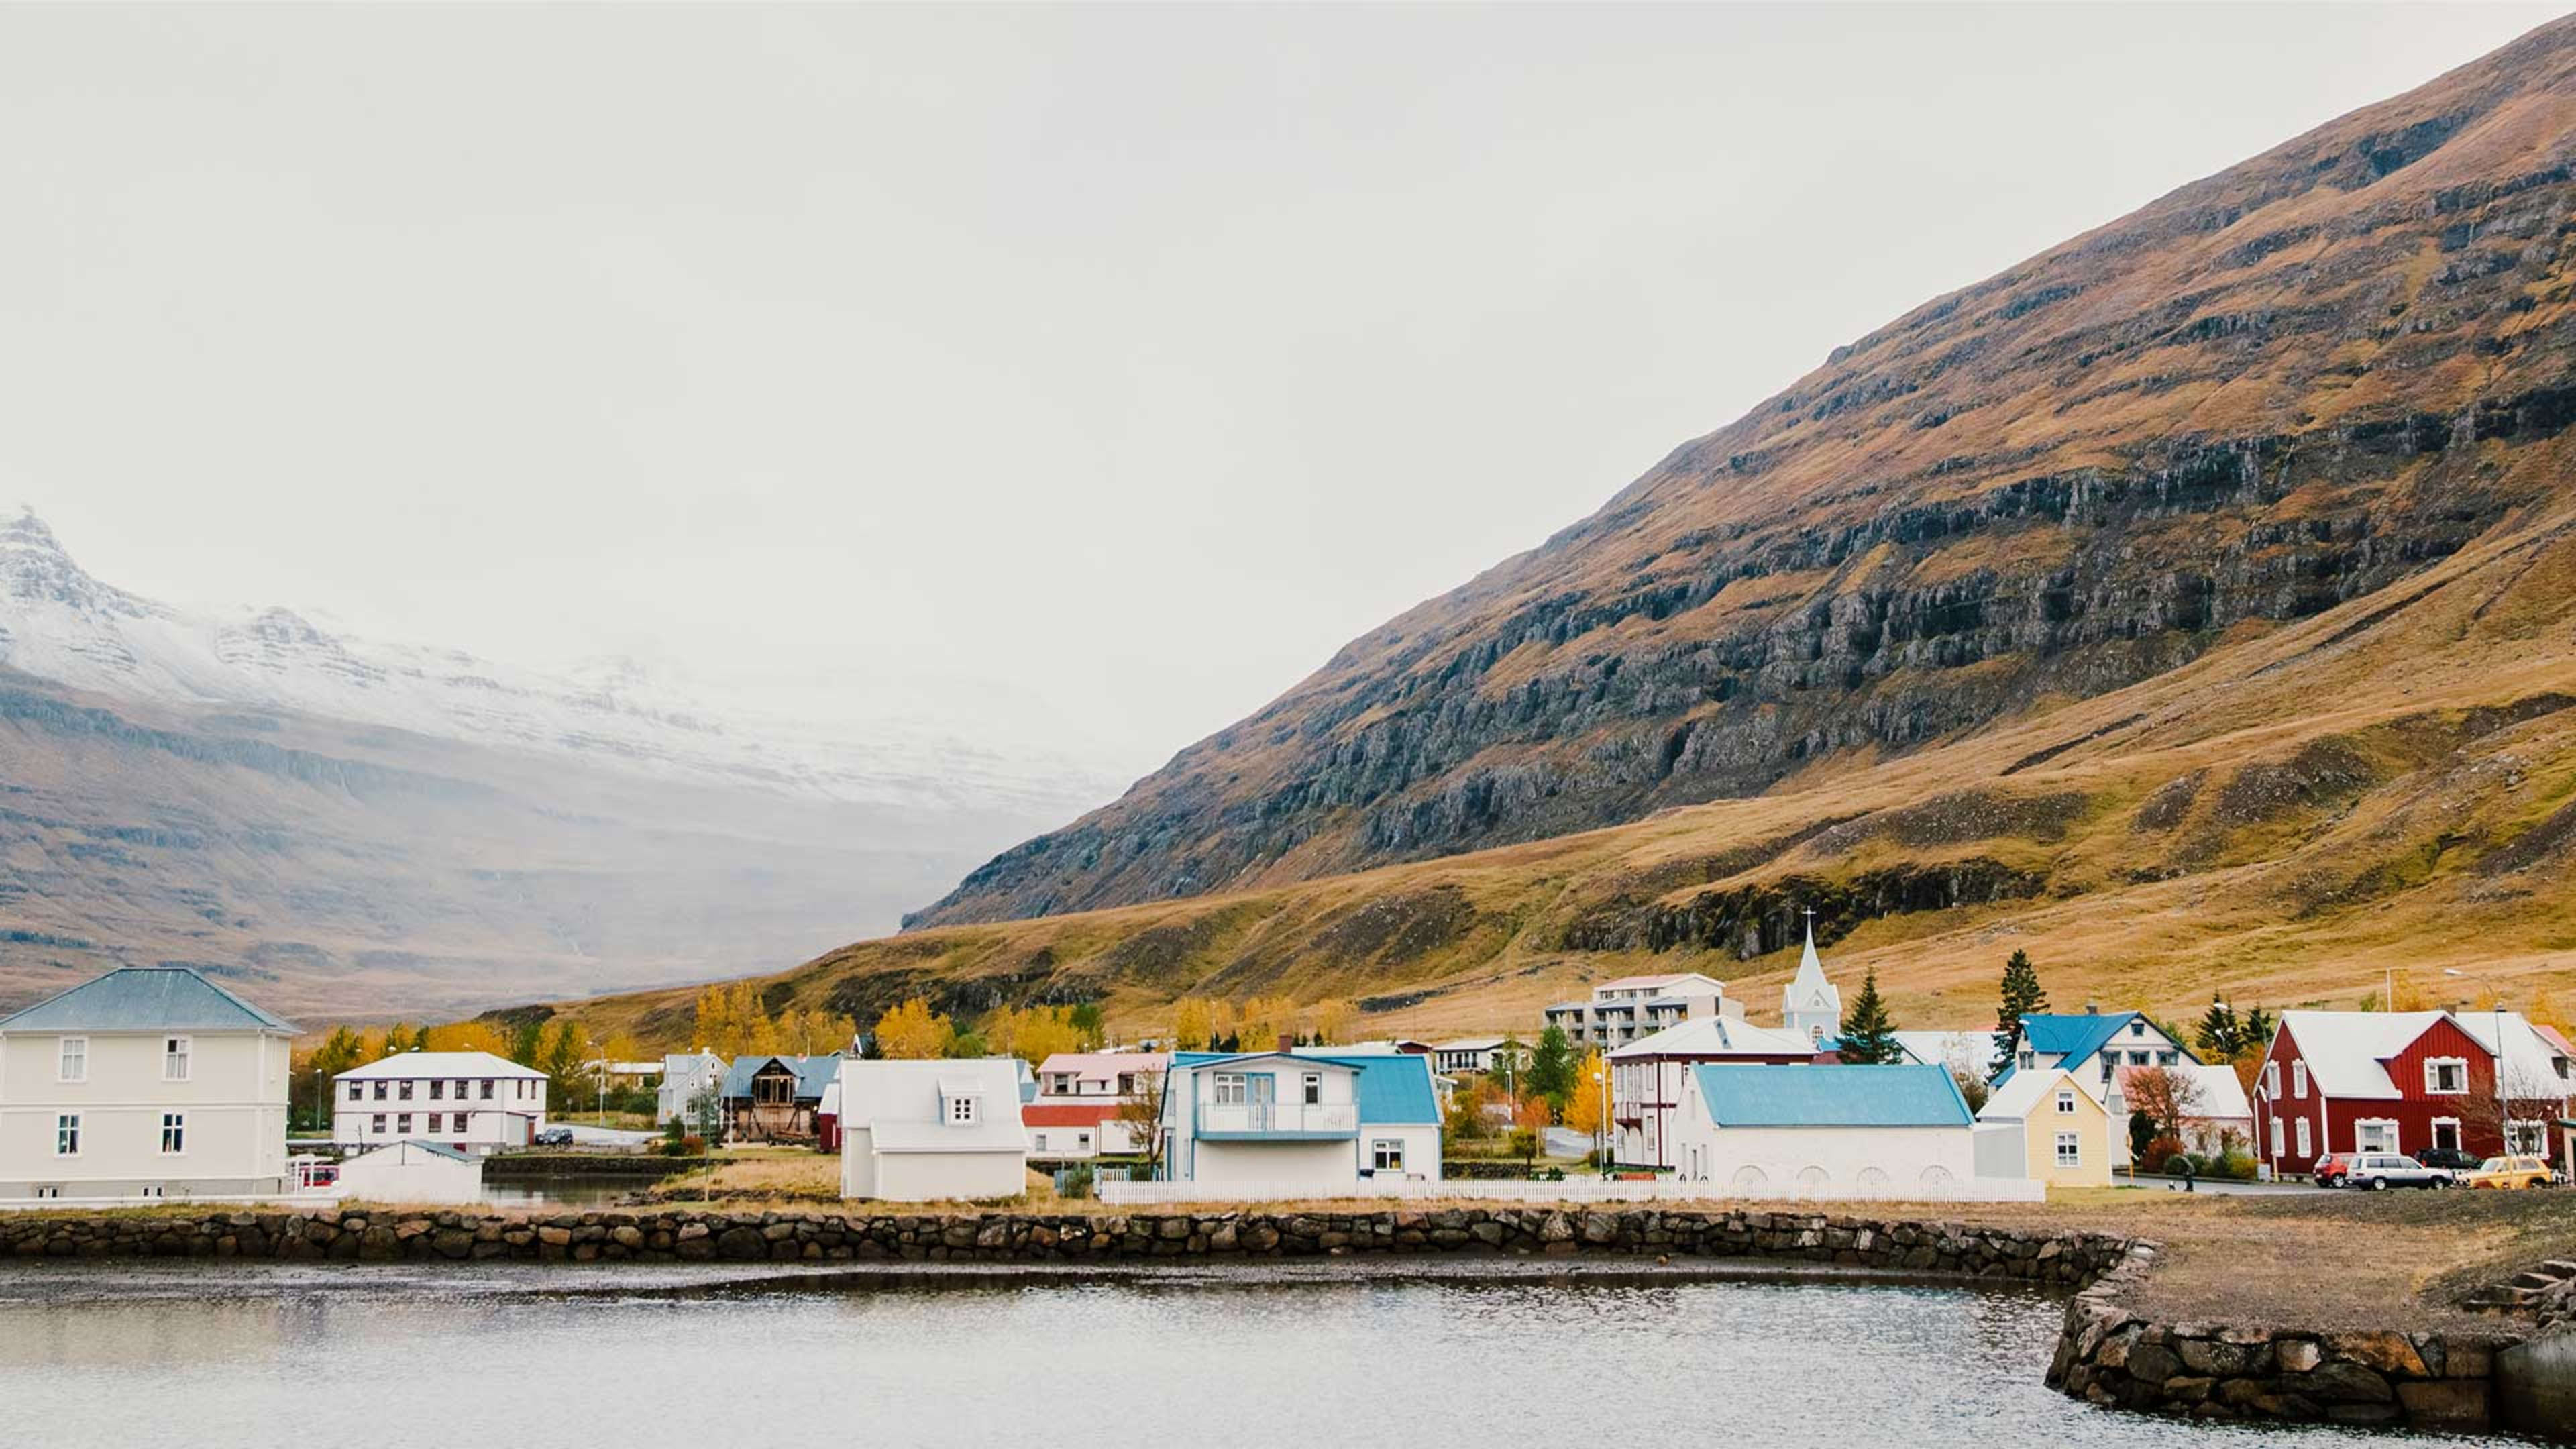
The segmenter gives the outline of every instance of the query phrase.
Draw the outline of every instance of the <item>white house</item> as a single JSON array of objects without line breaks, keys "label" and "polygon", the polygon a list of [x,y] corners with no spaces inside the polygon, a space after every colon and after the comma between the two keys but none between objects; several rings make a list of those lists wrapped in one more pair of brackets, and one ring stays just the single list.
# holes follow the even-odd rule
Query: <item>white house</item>
[{"label": "white house", "polygon": [[1140,1051],[1060,1052],[1051,1055],[1035,1068],[1038,1101],[1070,1098],[1115,1100],[1136,1097],[1150,1088],[1158,1088],[1160,1075],[1169,1065],[1169,1053]]},{"label": "white house", "polygon": [[1742,1018],[1743,1004],[1725,996],[1724,983],[1696,972],[1623,977],[1595,986],[1588,1000],[1553,1004],[1543,1008],[1546,1023],[1560,1027],[1575,1046],[1615,1047],[1686,1021],[1723,1015]]},{"label": "white house", "polygon": [[1900,1197],[1909,1191],[1948,1193],[1974,1176],[1973,1120],[1949,1071],[1938,1067],[1831,1065],[1772,1066],[1709,1064],[1691,1065],[1671,1136],[1678,1179],[1756,1195],[1791,1193]]},{"label": "white house", "polygon": [[338,1185],[345,1200],[398,1204],[470,1203],[482,1200],[482,1158],[434,1143],[415,1141],[398,1141],[352,1154],[339,1165]]},{"label": "white house", "polygon": [[2183,1120],[2183,1137],[2190,1151],[2214,1155],[2232,1140],[2237,1149],[2251,1156],[2255,1149],[2255,1131],[2252,1106],[2233,1065],[2221,1064],[2182,1064],[2173,1068],[2198,1088]]},{"label": "white house", "polygon": [[[1800,1065],[1815,1063],[1819,1049],[1804,1035],[1755,1026],[1738,1018],[1720,1015],[1688,1021],[1608,1052],[1613,1161],[1626,1166],[1674,1169],[1681,1166],[1674,1125],[1687,1091],[1689,1069],[1699,1064]],[[1565,1126],[1585,1134],[1599,1130],[1599,1122],[1568,1122]]]},{"label": "white house", "polygon": [[1502,1074],[1508,1066],[1525,1067],[1528,1058],[1527,1047],[1519,1047],[1512,1053],[1518,1060],[1507,1064],[1504,1057],[1513,1044],[1505,1037],[1478,1037],[1434,1043],[1430,1053],[1435,1072],[1448,1075],[1469,1074]]},{"label": "white house", "polygon": [[291,1043],[297,1028],[185,968],[120,968],[0,1020],[0,1200],[265,1195],[288,1190],[286,1138]]},{"label": "white house", "polygon": [[1259,1187],[1285,1197],[1356,1191],[1367,1180],[1437,1181],[1441,1175],[1441,1140],[1438,1101],[1427,1055],[1407,1053],[1345,1055],[1330,1048],[1233,1054],[1176,1053],[1166,1075],[1160,1174],[1167,1180]]},{"label": "white house", "polygon": [[1018,1070],[1012,1058],[909,1060],[843,1059],[839,1068],[841,1187],[843,1197],[900,1201],[982,1200],[1017,1197],[1027,1191],[1028,1136],[1022,1120]]},{"label": "white house", "polygon": [[[661,1065],[661,1081],[657,1093],[656,1120],[659,1124],[686,1117],[691,1103],[712,1087],[720,1085],[728,1069],[727,1060],[702,1047],[692,1053],[666,1053]],[[721,1120],[720,1107],[712,1120]]]},{"label": "white house", "polygon": [[396,1054],[334,1077],[334,1142],[346,1150],[405,1140],[437,1141],[474,1154],[529,1145],[546,1120],[548,1080],[544,1074],[485,1051],[440,1052],[415,1051]]}]

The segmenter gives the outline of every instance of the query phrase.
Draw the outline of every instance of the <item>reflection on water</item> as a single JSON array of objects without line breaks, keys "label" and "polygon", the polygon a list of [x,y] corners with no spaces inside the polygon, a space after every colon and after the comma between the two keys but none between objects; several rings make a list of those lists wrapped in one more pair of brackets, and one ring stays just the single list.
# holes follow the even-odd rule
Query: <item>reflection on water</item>
[{"label": "reflection on water", "polygon": [[0,1424],[68,1445],[182,1442],[214,1449],[283,1443],[281,1425],[307,1424],[326,1442],[389,1446],[686,1444],[1083,1445],[1212,1437],[1234,1447],[1552,1443],[1779,1445],[2259,1444],[2267,1449],[2369,1442],[2337,1432],[2217,1430],[2084,1408],[2040,1384],[2062,1305],[2041,1295],[1823,1282],[1376,1281],[1346,1272],[1273,1283],[1245,1273],[1174,1280],[985,1279],[969,1284],[802,1284],[698,1294],[654,1291],[654,1278],[517,1270],[497,1276],[302,1272],[133,1275],[0,1269]]},{"label": "reflection on water", "polygon": [[616,1205],[631,1194],[651,1185],[656,1179],[644,1176],[580,1175],[569,1174],[496,1181],[487,1177],[482,1186],[482,1201],[497,1206],[525,1207],[546,1206],[584,1209]]}]

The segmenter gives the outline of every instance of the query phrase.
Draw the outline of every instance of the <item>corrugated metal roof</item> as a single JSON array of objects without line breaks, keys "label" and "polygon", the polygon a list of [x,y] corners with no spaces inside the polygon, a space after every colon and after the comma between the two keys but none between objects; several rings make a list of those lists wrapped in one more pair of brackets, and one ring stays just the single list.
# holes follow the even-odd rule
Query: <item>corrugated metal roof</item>
[{"label": "corrugated metal roof", "polygon": [[731,1099],[749,1098],[752,1094],[752,1080],[764,1066],[774,1061],[786,1066],[796,1074],[795,1096],[799,1099],[819,1100],[824,1086],[838,1076],[841,1054],[813,1056],[746,1056],[736,1059],[725,1074],[721,1096]]},{"label": "corrugated metal roof", "polygon": [[416,1051],[398,1053],[336,1075],[335,1080],[353,1079],[500,1078],[525,1079],[543,1077],[547,1074],[483,1050],[434,1052]]},{"label": "corrugated metal roof", "polygon": [[1974,1121],[1948,1070],[1927,1066],[1762,1065],[1700,1064],[1691,1073],[1714,1121],[1721,1127],[1873,1126],[1878,1127],[1968,1126]]},{"label": "corrugated metal roof", "polygon": [[0,1020],[0,1032],[257,1031],[295,1034],[299,1028],[257,1007],[189,969],[176,967],[127,967],[110,972]]},{"label": "corrugated metal roof", "polygon": [[[1353,1089],[1362,1125],[1438,1124],[1440,1118],[1428,1058],[1419,1054],[1339,1055],[1308,1051],[1286,1055],[1285,1060],[1328,1063],[1349,1068],[1358,1073]],[[1275,1052],[1252,1053],[1176,1053],[1171,1064],[1178,1070],[1282,1056]]]}]

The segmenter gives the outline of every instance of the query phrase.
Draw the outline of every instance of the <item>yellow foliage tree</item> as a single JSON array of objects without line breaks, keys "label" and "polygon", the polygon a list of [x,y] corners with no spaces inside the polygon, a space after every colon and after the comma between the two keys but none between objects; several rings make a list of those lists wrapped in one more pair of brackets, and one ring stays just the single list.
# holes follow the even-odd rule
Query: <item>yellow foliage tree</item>
[{"label": "yellow foliage tree", "polygon": [[630,1032],[622,1031],[613,1032],[600,1046],[601,1057],[610,1062],[622,1062],[642,1060],[645,1056],[645,1048]]},{"label": "yellow foliage tree", "polygon": [[1205,1049],[1212,1039],[1213,1003],[1203,998],[1185,997],[1173,1002],[1170,1034],[1172,1047],[1177,1050],[1194,1051]]},{"label": "yellow foliage tree", "polygon": [[1603,1060],[1597,1051],[1586,1051],[1574,1063],[1574,1084],[1563,1115],[1563,1124],[1578,1131],[1590,1133],[1603,1131],[1605,1099],[1598,1074]]},{"label": "yellow foliage tree", "polygon": [[508,1041],[496,1027],[486,1022],[468,1021],[428,1029],[423,1034],[424,1050],[448,1052],[480,1051],[506,1057],[508,1053]]},{"label": "yellow foliage tree", "polygon": [[1267,1051],[1276,1048],[1278,1036],[1296,1032],[1298,1013],[1294,1002],[1283,996],[1256,996],[1247,999],[1240,1005],[1234,1033],[1243,1051]]},{"label": "yellow foliage tree", "polygon": [[2527,1019],[2536,1024],[2548,1027],[2564,1035],[2575,1030],[2551,991],[2544,987],[2535,995],[2526,1013]]},{"label": "yellow foliage tree", "polygon": [[912,998],[890,1009],[880,1017],[875,1030],[876,1047],[882,1056],[893,1059],[928,1059],[944,1055],[953,1033],[951,1019],[932,1011],[924,998]]},{"label": "yellow foliage tree", "polygon": [[1037,1064],[1058,1052],[1081,1051],[1087,1044],[1087,1034],[1072,1021],[1073,1008],[1061,1006],[1034,1006],[1022,1008],[1004,1006],[986,1015],[979,1029],[989,1050]]},{"label": "yellow foliage tree", "polygon": [[1358,1015],[1356,1006],[1345,998],[1328,998],[1316,1002],[1310,1010],[1314,1039],[1322,1045],[1350,1041]]}]

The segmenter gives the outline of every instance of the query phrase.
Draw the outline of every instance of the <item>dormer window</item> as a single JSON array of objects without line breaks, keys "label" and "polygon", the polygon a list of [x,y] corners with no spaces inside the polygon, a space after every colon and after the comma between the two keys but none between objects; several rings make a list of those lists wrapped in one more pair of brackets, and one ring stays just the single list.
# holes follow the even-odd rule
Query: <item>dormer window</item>
[{"label": "dormer window", "polygon": [[2145,1034],[2146,1026],[2142,1019],[2131,1021],[2129,1029],[2132,1037],[2140,1037]]},{"label": "dormer window", "polygon": [[951,1125],[972,1125],[978,1121],[979,1098],[972,1095],[958,1095],[947,1098],[946,1120]]},{"label": "dormer window", "polygon": [[2073,1115],[2076,1111],[2074,1090],[2061,1088],[2056,1095],[2056,1108],[2059,1114]]}]

